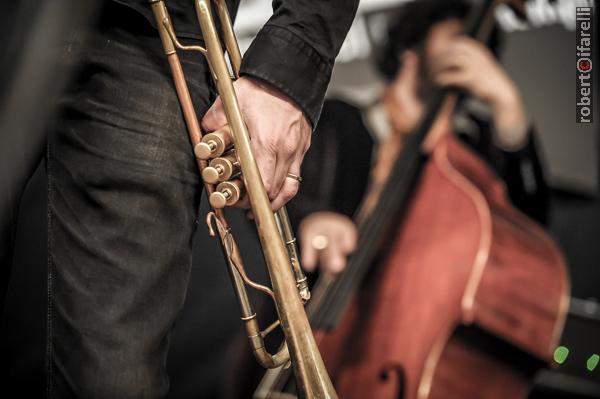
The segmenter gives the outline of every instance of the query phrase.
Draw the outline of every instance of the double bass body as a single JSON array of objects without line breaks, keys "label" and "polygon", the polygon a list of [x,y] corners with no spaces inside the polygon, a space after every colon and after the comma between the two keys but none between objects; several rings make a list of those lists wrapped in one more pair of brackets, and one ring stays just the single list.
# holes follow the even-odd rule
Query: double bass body
[{"label": "double bass body", "polygon": [[508,201],[504,186],[482,160],[452,135],[447,135],[436,146],[421,175],[405,217],[388,252],[363,286],[337,329],[323,335],[319,345],[341,398],[522,398],[527,394],[532,373],[549,360],[560,336],[568,305],[569,287],[564,262],[554,242],[536,223],[516,210]]}]

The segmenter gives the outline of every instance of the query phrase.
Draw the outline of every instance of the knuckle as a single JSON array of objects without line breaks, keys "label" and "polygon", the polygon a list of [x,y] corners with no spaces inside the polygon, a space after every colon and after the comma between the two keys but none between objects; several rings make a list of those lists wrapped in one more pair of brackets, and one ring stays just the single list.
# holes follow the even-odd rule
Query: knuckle
[{"label": "knuckle", "polygon": [[312,135],[309,134],[307,137],[307,139],[304,144],[303,150],[303,154],[305,154],[308,150],[310,148],[312,139]]},{"label": "knuckle", "polygon": [[294,154],[297,150],[298,144],[297,140],[291,137],[287,137],[282,143],[280,148],[280,152],[286,156],[290,156]]},{"label": "knuckle", "polygon": [[282,195],[284,199],[286,202],[293,198],[297,193],[299,188],[297,183],[292,186],[284,188]]}]

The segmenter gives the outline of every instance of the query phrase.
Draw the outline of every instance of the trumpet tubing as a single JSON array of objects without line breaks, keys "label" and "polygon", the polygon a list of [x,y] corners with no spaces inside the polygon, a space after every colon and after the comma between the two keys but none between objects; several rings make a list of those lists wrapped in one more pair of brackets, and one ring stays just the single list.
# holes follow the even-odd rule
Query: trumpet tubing
[{"label": "trumpet tubing", "polygon": [[[164,0],[149,0],[155,16],[161,40],[172,70],[176,90],[181,103],[190,138],[213,210],[206,216],[210,234],[219,236],[241,312],[250,344],[259,363],[268,368],[275,368],[291,362],[296,377],[299,396],[305,398],[337,398],[336,394],[319,352],[303,306],[310,296],[306,280],[299,263],[295,241],[285,208],[273,213],[251,148],[250,139],[237,99],[233,82],[238,76],[242,58],[235,37],[225,0],[194,0],[196,12],[206,47],[184,45],[179,43],[170,20]],[[218,90],[228,122],[227,128],[202,136],[177,55],[177,50],[187,50],[200,52],[205,56]],[[222,209],[233,205],[244,196],[248,197],[255,220],[258,234],[271,281],[271,287],[263,286],[252,281],[247,275],[235,241]],[[261,331],[246,290],[246,285],[259,290],[273,298],[280,320]],[[264,346],[264,337],[280,324],[286,340],[276,354],[269,353]],[[211,3],[216,7],[224,41],[220,40],[213,18]],[[229,71],[223,50],[225,47],[234,75]]]}]

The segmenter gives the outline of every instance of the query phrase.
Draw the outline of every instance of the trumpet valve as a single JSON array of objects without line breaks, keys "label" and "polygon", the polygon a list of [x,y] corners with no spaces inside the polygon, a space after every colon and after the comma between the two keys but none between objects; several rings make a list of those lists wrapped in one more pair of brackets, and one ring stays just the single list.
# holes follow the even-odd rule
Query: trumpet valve
[{"label": "trumpet valve", "polygon": [[215,192],[212,193],[209,198],[209,202],[212,207],[216,209],[221,209],[227,206],[231,206],[238,202],[241,197],[243,193],[243,183],[239,180],[232,181],[228,181],[220,183],[217,187]]},{"label": "trumpet valve", "polygon": [[221,180],[221,177],[224,171],[222,166],[218,165],[214,166],[216,167],[209,166],[203,169],[202,173],[202,177],[205,182],[211,184],[213,184]]},{"label": "trumpet valve", "polygon": [[218,177],[218,181],[224,181],[229,180],[239,172],[239,163],[234,152],[232,151],[226,155],[214,159],[210,162],[210,166],[216,169],[219,173]]},{"label": "trumpet valve", "polygon": [[204,160],[209,159],[213,153],[217,148],[217,143],[213,140],[206,142],[201,142],[197,144],[194,148],[194,152],[197,158]]},{"label": "trumpet valve", "polygon": [[224,152],[233,145],[230,131],[228,127],[225,127],[221,129],[204,135],[200,143],[196,144],[194,148],[194,152],[197,158],[205,160],[221,156]]}]

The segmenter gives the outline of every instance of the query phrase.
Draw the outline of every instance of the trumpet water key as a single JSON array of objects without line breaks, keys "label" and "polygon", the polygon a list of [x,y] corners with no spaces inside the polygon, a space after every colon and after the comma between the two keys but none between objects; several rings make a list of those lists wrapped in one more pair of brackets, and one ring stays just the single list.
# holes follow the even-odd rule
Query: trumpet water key
[{"label": "trumpet water key", "polygon": [[[299,263],[294,238],[285,207],[273,214],[251,147],[249,135],[234,90],[233,81],[238,78],[242,58],[235,37],[225,0],[195,0],[196,12],[206,47],[187,46],[179,42],[170,19],[164,0],[150,0],[162,43],[172,72],[174,83],[188,130],[189,136],[212,208],[206,218],[210,234],[219,236],[251,347],[258,362],[266,368],[274,368],[291,363],[296,378],[299,397],[308,398],[337,398],[336,394],[319,352],[303,306],[310,296],[306,280]],[[203,136],[192,103],[186,81],[177,54],[177,50],[198,52],[206,57],[227,117],[227,127]],[[271,287],[256,283],[248,277],[232,232],[225,217],[224,208],[233,205],[244,196],[248,196],[271,282]],[[262,291],[274,300],[280,318],[262,331],[260,327],[246,290],[246,286]],[[264,337],[280,325],[286,339],[277,353],[272,354],[265,348]],[[219,38],[212,13],[212,5],[217,10],[223,41]],[[227,55],[232,72],[227,67]]]}]

